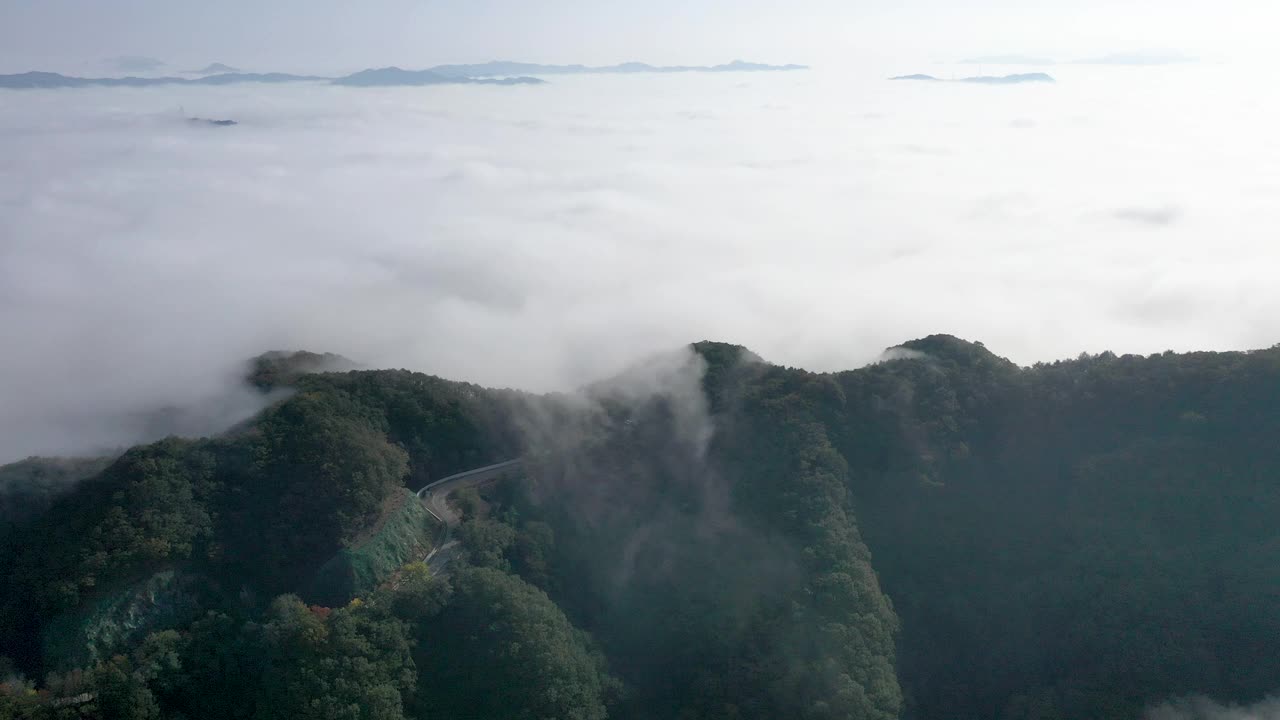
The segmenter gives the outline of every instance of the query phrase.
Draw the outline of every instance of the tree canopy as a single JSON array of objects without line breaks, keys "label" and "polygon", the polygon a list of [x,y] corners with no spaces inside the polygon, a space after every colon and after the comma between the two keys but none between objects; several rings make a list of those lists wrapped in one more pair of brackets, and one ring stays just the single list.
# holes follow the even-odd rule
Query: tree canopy
[{"label": "tree canopy", "polygon": [[[1275,529],[1280,500],[1280,351],[1119,356],[1109,353],[1023,368],[953,336],[932,336],[892,349],[879,364],[836,374],[773,366],[739,346],[707,342],[692,346],[688,362],[599,384],[578,394],[538,396],[483,388],[399,370],[333,372],[332,356],[276,354],[255,364],[252,382],[275,400],[262,414],[216,438],[165,440],[96,460],[30,459],[0,472],[0,718],[333,718],[715,719],[1134,718],[1153,703],[1197,693],[1244,703],[1273,692],[1280,673],[1280,557]],[[521,456],[523,476],[457,495],[466,520],[450,535],[460,543],[425,563],[442,534],[405,492],[452,473]],[[396,560],[356,592],[319,599],[307,595],[322,568],[387,527],[396,530]]]}]

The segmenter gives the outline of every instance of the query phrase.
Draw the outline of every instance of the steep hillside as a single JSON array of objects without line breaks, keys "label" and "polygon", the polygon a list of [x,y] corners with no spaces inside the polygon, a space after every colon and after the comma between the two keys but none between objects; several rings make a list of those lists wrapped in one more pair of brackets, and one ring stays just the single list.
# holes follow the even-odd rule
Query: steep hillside
[{"label": "steep hillside", "polygon": [[[877,365],[829,375],[773,365],[738,346],[702,342],[570,395],[539,396],[492,390],[404,371],[330,371],[334,356],[265,356],[254,366],[253,383],[282,400],[221,438],[165,440],[95,464],[9,466],[0,472],[66,491],[38,493],[4,537],[0,566],[0,640],[17,669],[0,687],[0,717],[651,718],[1136,718],[1152,703],[1200,692],[1232,703],[1254,701],[1280,685],[1280,534],[1280,443],[1280,350],[1119,357],[1109,354],[1023,368],[957,337],[933,336],[892,348]],[[466,519],[456,532],[464,550],[444,578],[419,563],[435,529],[409,491],[448,474],[522,456],[524,475],[453,499]],[[67,468],[67,479],[38,480],[45,468]]]},{"label": "steep hillside", "polygon": [[412,491],[406,489],[389,497],[381,515],[362,537],[357,538],[321,566],[302,594],[309,600],[325,606],[343,605],[355,598],[371,591],[408,563],[422,560],[429,554],[443,530],[443,525],[430,514],[425,505]]}]

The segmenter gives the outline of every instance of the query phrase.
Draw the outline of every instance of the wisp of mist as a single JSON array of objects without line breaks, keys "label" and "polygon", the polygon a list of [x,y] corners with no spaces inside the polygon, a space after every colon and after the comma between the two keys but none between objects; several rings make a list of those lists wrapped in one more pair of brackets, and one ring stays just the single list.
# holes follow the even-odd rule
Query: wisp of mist
[{"label": "wisp of mist", "polygon": [[[0,463],[31,454],[91,452],[172,431],[130,421],[159,407],[205,408],[182,432],[212,432],[257,408],[252,397],[229,394],[245,358],[277,348],[338,352],[370,366],[406,367],[456,379],[535,390],[568,389],[610,374],[644,355],[705,338],[742,343],[772,361],[821,370],[857,367],[902,341],[938,331],[961,335],[1024,364],[1109,349],[1118,352],[1269,347],[1280,339],[1277,227],[1280,220],[1280,103],[1229,65],[1138,68],[1056,67],[1057,84],[988,87],[956,83],[889,82],[885,75],[973,69],[920,66],[894,68],[824,67],[808,72],[765,74],[565,76],[541,86],[354,89],[315,84],[0,92]],[[192,126],[183,116],[237,120],[235,127]]]}]

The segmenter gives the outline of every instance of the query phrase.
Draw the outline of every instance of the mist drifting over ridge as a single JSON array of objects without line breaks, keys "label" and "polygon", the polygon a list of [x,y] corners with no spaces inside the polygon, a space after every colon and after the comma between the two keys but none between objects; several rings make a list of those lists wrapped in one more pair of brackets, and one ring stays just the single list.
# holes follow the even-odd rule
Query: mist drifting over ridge
[{"label": "mist drifting over ridge", "polygon": [[[1089,68],[1055,68],[1058,85],[999,88],[888,84],[886,68],[822,68],[797,75],[563,77],[546,86],[360,90],[327,87],[90,89],[4,95],[0,112],[0,323],[8,365],[0,381],[0,462],[34,453],[79,452],[132,440],[119,418],[163,405],[185,406],[223,395],[245,359],[272,347],[340,352],[370,366],[402,366],[480,383],[540,390],[571,388],[610,374],[639,357],[708,336],[742,343],[772,361],[822,370],[860,366],[903,340],[940,331],[975,339],[1022,364],[1106,349],[1122,352],[1263,347],[1280,340],[1273,277],[1280,147],[1270,133],[1280,113],[1235,67]],[[196,115],[235,118],[241,125],[216,132],[177,121],[178,107]]]}]

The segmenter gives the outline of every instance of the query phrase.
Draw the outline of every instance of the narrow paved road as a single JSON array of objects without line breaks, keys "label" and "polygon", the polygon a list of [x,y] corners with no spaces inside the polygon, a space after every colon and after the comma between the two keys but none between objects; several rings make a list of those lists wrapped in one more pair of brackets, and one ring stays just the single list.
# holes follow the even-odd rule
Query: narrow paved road
[{"label": "narrow paved road", "polygon": [[419,490],[417,494],[424,502],[428,510],[432,515],[445,524],[445,534],[443,540],[428,556],[426,562],[433,574],[441,574],[446,566],[460,550],[459,543],[451,538],[452,530],[461,520],[457,513],[448,505],[448,498],[452,493],[465,488],[474,487],[507,475],[513,475],[520,471],[521,460],[518,458],[456,474],[431,483]]}]

